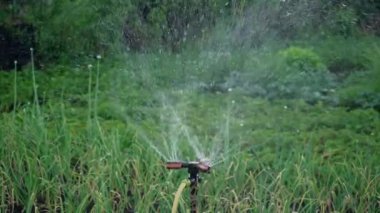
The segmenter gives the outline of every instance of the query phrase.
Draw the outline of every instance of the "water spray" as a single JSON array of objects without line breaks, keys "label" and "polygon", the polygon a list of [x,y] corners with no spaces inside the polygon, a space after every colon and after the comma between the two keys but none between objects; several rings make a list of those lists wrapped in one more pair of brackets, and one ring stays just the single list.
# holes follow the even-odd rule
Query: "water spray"
[{"label": "water spray", "polygon": [[[192,161],[188,162],[182,161],[171,161],[166,163],[166,168],[171,170],[178,169],[187,169],[187,170],[189,174],[188,181],[190,185],[190,195],[191,213],[196,213],[197,211],[197,198],[196,200],[198,189],[198,185],[201,181],[201,179],[199,175],[201,173],[210,173],[211,169],[210,161],[208,160],[200,160],[196,161]],[[179,190],[177,191],[172,210],[172,213],[177,211],[179,196],[186,185],[186,182],[183,182],[180,186]]]}]

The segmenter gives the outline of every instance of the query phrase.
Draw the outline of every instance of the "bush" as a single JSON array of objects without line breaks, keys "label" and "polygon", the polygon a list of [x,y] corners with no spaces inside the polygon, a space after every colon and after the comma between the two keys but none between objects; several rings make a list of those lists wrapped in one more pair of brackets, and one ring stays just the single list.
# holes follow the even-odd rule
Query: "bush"
[{"label": "bush", "polygon": [[284,50],[280,51],[279,55],[283,58],[288,68],[287,70],[291,69],[292,70],[297,70],[307,72],[311,72],[326,71],[327,69],[325,65],[323,63],[320,57],[316,53],[309,49],[296,47],[291,47]]},{"label": "bush", "polygon": [[371,73],[370,78],[371,76],[371,84],[374,92],[380,93],[380,59],[379,61],[380,55],[380,46],[376,45],[378,46],[372,46],[372,48],[367,54],[367,58],[369,61],[367,68],[369,69]]},{"label": "bush", "polygon": [[335,105],[337,101],[333,94],[336,87],[336,83],[334,75],[326,71],[326,68],[317,55],[310,50],[306,49],[292,47],[277,53],[246,53],[250,56],[245,58],[244,64],[238,71],[230,70],[230,75],[221,86],[228,85],[224,88],[233,88],[247,95],[255,97],[261,97],[271,99],[302,99],[310,103],[317,103],[318,101],[327,102]]},{"label": "bush", "polygon": [[326,22],[325,26],[330,33],[336,35],[341,35],[346,37],[356,35],[358,31],[358,27],[357,24],[359,20],[359,18],[356,11],[352,6],[348,6],[343,3],[337,7],[333,8],[330,9],[328,13]]},{"label": "bush", "polygon": [[341,36],[331,36],[326,39],[319,40],[313,45],[316,52],[321,56],[323,63],[325,63],[329,71],[343,78],[347,77],[350,74],[359,71],[363,71],[368,69],[367,66],[371,63],[369,59],[372,53],[373,48],[373,44],[377,42],[377,38],[368,36],[367,37],[355,38],[353,37],[349,38],[345,38]]},{"label": "bush", "polygon": [[364,108],[372,108],[380,112],[380,96],[378,92],[372,90],[374,89],[369,86],[363,85],[357,84],[359,85],[354,85],[341,89],[338,94],[340,102],[339,106],[345,107],[349,109]]},{"label": "bush", "polygon": [[121,48],[122,36],[119,32],[122,28],[124,23],[125,15],[130,9],[129,2],[122,3],[121,1],[112,1],[106,4],[101,0],[92,1],[84,0],[76,1],[64,0],[62,1],[41,1],[30,3],[24,3],[25,12],[27,15],[26,19],[35,24],[37,31],[37,53],[44,59],[48,61],[64,57],[73,58],[77,56],[88,56],[106,52],[115,51],[116,47]]},{"label": "bush", "polygon": [[369,71],[363,72],[358,72],[350,75],[343,83],[342,88],[339,92],[339,96],[341,101],[341,105],[351,109],[358,108],[373,108],[380,112],[380,76],[380,63],[378,59],[380,56],[380,48],[376,46],[366,53],[367,57],[368,63],[366,63],[366,69]]}]

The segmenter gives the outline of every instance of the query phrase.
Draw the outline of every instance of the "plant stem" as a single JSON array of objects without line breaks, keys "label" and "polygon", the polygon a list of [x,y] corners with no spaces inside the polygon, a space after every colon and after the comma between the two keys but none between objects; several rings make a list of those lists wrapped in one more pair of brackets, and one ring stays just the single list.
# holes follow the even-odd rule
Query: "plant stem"
[{"label": "plant stem", "polygon": [[94,106],[94,116],[97,121],[97,114],[98,114],[97,110],[98,100],[99,84],[99,80],[100,66],[100,60],[101,58],[99,54],[97,57],[97,66],[96,81],[95,98],[94,103],[95,101]]},{"label": "plant stem", "polygon": [[14,64],[14,99],[13,114],[13,119],[15,120],[16,111],[17,103],[17,62],[15,59]]},{"label": "plant stem", "polygon": [[91,98],[92,90],[92,65],[89,65],[88,67],[89,71],[89,75],[88,88],[88,112],[89,110],[88,115],[88,122],[89,126],[91,124],[92,110],[92,102]]},{"label": "plant stem", "polygon": [[38,115],[40,115],[40,111],[39,107],[38,98],[37,87],[35,75],[34,60],[34,49],[32,48],[30,48],[31,56],[32,76],[33,82],[34,98],[34,102],[37,112]]}]

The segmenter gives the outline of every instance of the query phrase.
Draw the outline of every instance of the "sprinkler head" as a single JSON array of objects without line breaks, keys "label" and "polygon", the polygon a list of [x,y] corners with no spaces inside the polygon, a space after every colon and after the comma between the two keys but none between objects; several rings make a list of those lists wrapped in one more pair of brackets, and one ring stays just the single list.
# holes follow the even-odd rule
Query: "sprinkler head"
[{"label": "sprinkler head", "polygon": [[195,161],[191,161],[187,162],[183,161],[174,161],[166,162],[166,168],[169,169],[179,169],[186,168],[189,174],[190,188],[191,188],[190,193],[191,207],[191,211],[192,213],[196,213],[197,211],[197,200],[196,198],[198,189],[198,185],[201,181],[201,179],[199,175],[200,172],[205,173],[209,173],[211,169],[211,165],[209,160],[207,159],[200,159],[202,160]]},{"label": "sprinkler head", "polygon": [[169,169],[179,169],[186,168],[190,171],[198,172],[209,173],[211,169],[211,167],[207,161],[191,161],[187,162],[183,161],[171,161],[166,163],[166,168]]}]

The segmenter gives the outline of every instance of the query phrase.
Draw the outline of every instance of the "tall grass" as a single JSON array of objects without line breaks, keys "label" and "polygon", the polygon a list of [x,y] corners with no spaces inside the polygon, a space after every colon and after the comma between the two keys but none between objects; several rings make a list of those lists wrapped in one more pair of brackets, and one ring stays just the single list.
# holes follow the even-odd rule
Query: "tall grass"
[{"label": "tall grass", "polygon": [[[203,175],[204,181],[200,184],[199,201],[202,211],[210,212],[221,211],[316,211],[345,211],[349,209],[356,211],[372,211],[378,208],[377,203],[380,188],[378,160],[376,156],[378,148],[374,140],[378,140],[379,122],[375,120],[368,124],[374,114],[363,112],[351,113],[335,109],[323,110],[293,102],[290,110],[285,112],[281,103],[274,105],[265,101],[246,102],[244,97],[236,102],[243,105],[241,113],[256,119],[246,121],[244,128],[236,124],[231,125],[236,139],[251,141],[249,145],[231,160],[215,167],[210,175]],[[186,171],[166,171],[161,160],[144,143],[128,133],[128,125],[113,121],[100,122],[100,128],[88,135],[85,130],[86,123],[67,116],[68,109],[61,103],[61,114],[57,119],[49,121],[43,131],[49,132],[47,137],[41,137],[41,127],[31,112],[20,114],[23,120],[14,122],[5,122],[13,118],[3,115],[1,127],[2,143],[8,143],[1,148],[1,201],[1,209],[24,208],[28,211],[37,210],[55,211],[59,209],[66,212],[77,211],[125,211],[133,209],[137,211],[170,211],[173,194],[181,180],[187,177]],[[347,126],[346,120],[340,120],[340,116],[352,116],[356,124],[373,126],[374,137],[364,134],[354,126]],[[184,191],[182,209],[188,209],[188,191]],[[44,109],[41,116],[49,116],[54,109]],[[272,119],[268,120],[263,112],[271,114]],[[208,110],[202,107],[199,111]],[[335,128],[343,128],[336,132]]]},{"label": "tall grass", "polygon": [[40,116],[41,111],[40,113],[39,99],[37,90],[37,86],[35,74],[35,68],[34,53],[34,49],[32,48],[30,48],[31,62],[32,81],[33,85],[33,89],[34,105],[36,108],[37,116]]},{"label": "tall grass", "polygon": [[[322,103],[310,105],[301,100],[294,99],[290,100],[255,98],[234,90],[227,93],[217,93],[189,89],[183,77],[199,74],[204,70],[223,72],[220,67],[207,64],[209,58],[202,61],[195,55],[129,55],[128,64],[120,66],[107,66],[98,60],[95,75],[91,67],[71,71],[77,78],[55,76],[68,90],[59,87],[50,89],[59,93],[59,97],[51,95],[42,105],[37,102],[36,107],[27,105],[15,108],[12,113],[1,113],[0,119],[0,211],[53,212],[133,212],[166,212],[170,211],[175,192],[182,179],[187,178],[187,171],[166,171],[163,162],[137,133],[133,127],[137,126],[153,137],[159,133],[156,127],[162,125],[157,118],[161,109],[154,91],[164,92],[176,103],[180,104],[186,116],[186,123],[193,129],[195,134],[212,138],[217,130],[211,127],[225,112],[226,107],[234,101],[234,110],[230,111],[229,129],[224,136],[230,138],[231,144],[243,144],[230,159],[212,168],[211,174],[202,175],[198,200],[201,212],[324,212],[339,211],[374,212],[379,209],[380,175],[379,159],[380,123],[378,112],[372,109],[356,109],[348,112],[345,108],[326,105]],[[33,99],[39,96],[37,86],[40,79],[33,69],[31,89],[34,93]],[[179,209],[186,211],[189,207],[189,191],[185,190]],[[15,95],[22,85],[18,71],[15,75]],[[75,81],[75,89],[70,88]],[[246,65],[230,65],[240,67]]]},{"label": "tall grass", "polygon": [[13,90],[14,94],[13,112],[14,119],[15,119],[15,115],[17,106],[17,62],[15,59],[14,64],[14,86]]}]

